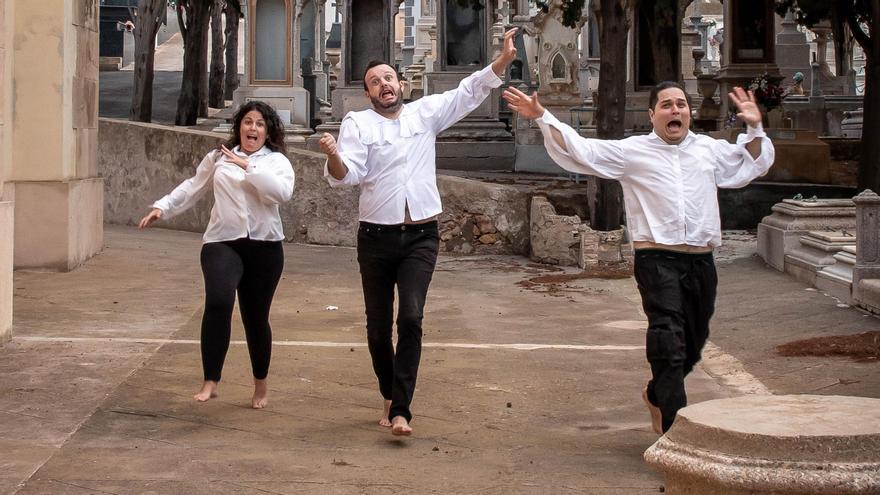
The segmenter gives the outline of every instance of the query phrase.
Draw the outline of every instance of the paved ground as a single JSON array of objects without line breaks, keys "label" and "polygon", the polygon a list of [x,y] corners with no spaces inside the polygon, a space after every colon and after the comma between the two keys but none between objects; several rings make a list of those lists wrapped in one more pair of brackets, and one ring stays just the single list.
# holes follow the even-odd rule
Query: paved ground
[{"label": "paved ground", "polygon": [[[353,249],[302,245],[285,245],[286,268],[272,314],[275,343],[270,379],[270,405],[262,411],[248,409],[251,388],[245,347],[239,342],[231,347],[218,399],[200,405],[191,400],[201,377],[198,343],[202,284],[197,263],[200,236],[170,231],[107,227],[104,252],[73,273],[15,272],[15,335],[0,351],[0,493],[38,494],[135,493],[179,494],[226,493],[570,493],[625,494],[658,493],[663,480],[642,462],[641,453],[656,440],[638,395],[648,374],[643,345],[643,318],[633,280],[576,280],[567,284],[526,289],[517,283],[550,271],[519,257],[441,258],[430,295],[425,322],[425,348],[414,406],[414,437],[398,440],[376,424],[380,402],[363,337],[363,310]],[[749,255],[754,238],[742,234],[718,255],[721,279],[719,306],[707,359],[688,380],[691,402],[751,392],[846,394],[880,397],[878,366],[839,359],[781,358],[772,346],[798,337],[879,329],[880,322],[772,271]],[[243,337],[237,320],[233,338]]]}]

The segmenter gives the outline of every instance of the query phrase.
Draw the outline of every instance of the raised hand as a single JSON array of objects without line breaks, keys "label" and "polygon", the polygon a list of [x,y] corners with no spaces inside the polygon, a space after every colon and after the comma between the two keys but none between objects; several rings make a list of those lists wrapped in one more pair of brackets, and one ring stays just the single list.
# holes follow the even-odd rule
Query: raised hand
[{"label": "raised hand", "polygon": [[503,38],[502,50],[498,56],[492,63],[492,69],[497,75],[502,75],[508,66],[516,59],[517,51],[514,45],[514,40],[519,28],[512,28],[504,33]]},{"label": "raised hand", "polygon": [[227,148],[222,144],[220,150],[226,157],[226,161],[234,164],[238,166],[243,169],[247,169],[249,165],[248,161],[242,158]]},{"label": "raised hand", "polygon": [[543,115],[545,110],[538,100],[537,91],[530,96],[513,87],[508,87],[504,92],[502,96],[507,101],[510,108],[521,116],[528,119],[535,119]]},{"label": "raised hand", "polygon": [[335,155],[337,151],[337,146],[335,138],[329,133],[324,133],[319,141],[319,146],[322,152],[329,156]]},{"label": "raised hand", "polygon": [[762,121],[762,115],[756,102],[754,94],[751,90],[747,91],[740,87],[736,87],[729,94],[730,101],[738,108],[737,116],[747,124],[752,127],[757,127]]}]

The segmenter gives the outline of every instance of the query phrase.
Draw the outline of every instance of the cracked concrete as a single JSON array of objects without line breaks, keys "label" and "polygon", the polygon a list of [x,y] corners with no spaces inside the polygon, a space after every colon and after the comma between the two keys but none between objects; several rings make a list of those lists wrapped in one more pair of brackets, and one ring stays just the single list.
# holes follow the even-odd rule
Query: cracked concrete
[{"label": "cracked concrete", "polygon": [[[39,494],[133,493],[181,494],[252,493],[569,493],[624,494],[658,493],[663,479],[642,462],[642,452],[656,440],[638,395],[649,373],[644,357],[644,319],[633,280],[572,279],[559,291],[528,290],[516,283],[549,270],[515,256],[441,257],[425,313],[425,346],[414,405],[414,436],[400,441],[376,425],[380,401],[364,343],[363,310],[355,253],[351,248],[285,244],[286,266],[272,312],[274,340],[269,409],[257,411],[247,408],[252,387],[245,345],[231,345],[218,398],[202,405],[191,400],[201,378],[198,337],[202,298],[197,234],[107,226],[104,252],[70,274],[16,271],[14,335],[0,353],[0,493]],[[834,301],[761,264],[757,258],[727,253],[719,265],[719,302],[706,361],[688,380],[692,403],[749,392],[847,394],[880,397],[877,364],[825,358],[783,358],[772,347],[798,337],[879,329],[878,320],[848,308],[837,308]],[[237,316],[232,339],[243,339]]]}]

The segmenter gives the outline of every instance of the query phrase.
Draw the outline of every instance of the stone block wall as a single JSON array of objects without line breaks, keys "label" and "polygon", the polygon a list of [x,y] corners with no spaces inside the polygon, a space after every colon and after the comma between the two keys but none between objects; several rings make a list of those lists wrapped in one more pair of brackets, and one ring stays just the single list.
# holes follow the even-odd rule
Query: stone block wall
[{"label": "stone block wall", "polygon": [[[177,184],[192,176],[203,156],[228,138],[222,134],[112,119],[99,119],[98,173],[106,182],[104,220],[111,224],[134,225],[147,213],[152,202],[171,191]],[[438,184],[444,207],[440,220],[442,252],[461,254],[527,254],[529,248],[528,193],[508,185],[487,183],[456,177],[438,176]],[[347,246],[354,246],[356,241],[359,192],[357,188],[330,188],[323,176],[324,154],[296,149],[288,152],[297,177],[293,200],[282,206],[281,213],[288,241]],[[212,199],[209,195],[200,200],[194,208],[166,222],[157,223],[156,227],[198,232],[203,232],[209,218]]]}]

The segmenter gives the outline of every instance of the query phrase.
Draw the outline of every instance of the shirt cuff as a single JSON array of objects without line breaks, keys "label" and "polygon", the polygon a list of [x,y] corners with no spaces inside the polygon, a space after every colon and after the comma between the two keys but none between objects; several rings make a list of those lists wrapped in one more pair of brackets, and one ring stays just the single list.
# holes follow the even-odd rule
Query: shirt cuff
[{"label": "shirt cuff", "polygon": [[747,127],[746,137],[748,142],[756,138],[762,138],[767,137],[765,132],[761,123],[759,123],[756,127],[748,126]]},{"label": "shirt cuff", "polygon": [[540,125],[541,124],[554,125],[559,123],[558,119],[551,113],[546,108],[545,112],[539,117],[535,119],[535,122]]}]

